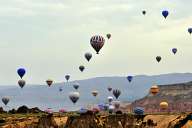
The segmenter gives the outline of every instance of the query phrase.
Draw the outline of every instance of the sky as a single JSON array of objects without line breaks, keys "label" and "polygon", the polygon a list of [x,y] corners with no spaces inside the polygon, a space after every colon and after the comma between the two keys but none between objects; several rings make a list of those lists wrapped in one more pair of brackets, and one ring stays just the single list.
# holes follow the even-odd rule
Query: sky
[{"label": "sky", "polygon": [[[102,76],[121,76],[145,74],[151,75],[178,72],[192,72],[191,64],[192,62],[192,37],[188,34],[187,30],[192,24],[191,0],[102,0],[5,0],[0,2],[0,56],[1,60],[0,65],[0,85],[7,85],[16,84],[19,79],[16,70],[20,67],[25,67],[27,72],[24,78],[29,84],[44,84],[46,79],[50,78],[57,82],[65,81],[64,77],[67,73],[71,75],[71,80],[76,80]],[[94,35],[102,35],[104,38],[107,33],[112,33],[111,39],[106,41],[104,46],[101,50],[99,55],[96,55],[89,42],[90,38]],[[92,60],[88,63],[84,57],[84,52],[91,52],[93,56]],[[162,10],[168,10],[170,14],[166,20],[161,14]],[[82,74],[78,69],[79,65],[85,65],[86,70]],[[155,59],[156,56],[162,56],[162,61],[158,64]],[[179,52],[174,56],[171,51],[175,46]],[[142,10],[146,10],[147,14],[143,17]]]}]

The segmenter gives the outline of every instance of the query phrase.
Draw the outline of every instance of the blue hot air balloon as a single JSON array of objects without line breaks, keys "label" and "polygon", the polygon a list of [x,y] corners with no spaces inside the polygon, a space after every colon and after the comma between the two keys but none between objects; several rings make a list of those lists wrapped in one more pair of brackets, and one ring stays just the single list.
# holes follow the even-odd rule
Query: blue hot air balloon
[{"label": "blue hot air balloon", "polygon": [[80,114],[83,114],[87,112],[89,110],[85,108],[81,108],[79,111]]},{"label": "blue hot air balloon", "polygon": [[105,111],[105,104],[101,103],[97,105],[99,109],[103,111],[104,109]]},{"label": "blue hot air balloon", "polygon": [[164,18],[168,18],[167,17],[169,14],[170,13],[166,10],[164,10],[163,9],[162,14],[164,17]]},{"label": "blue hot air balloon", "polygon": [[60,87],[59,90],[61,93],[63,91],[62,87]]},{"label": "blue hot air balloon", "polygon": [[192,28],[188,28],[188,31],[191,35],[192,33]]},{"label": "blue hot air balloon", "polygon": [[127,76],[127,79],[130,83],[132,81],[133,77],[134,76]]},{"label": "blue hot air balloon", "polygon": [[175,55],[177,52],[177,48],[173,48],[172,51]]},{"label": "blue hot air balloon", "polygon": [[25,74],[26,72],[24,68],[19,68],[17,71],[18,75],[22,78]]},{"label": "blue hot air balloon", "polygon": [[140,107],[135,107],[134,109],[134,113],[137,115],[144,115],[144,108]]}]

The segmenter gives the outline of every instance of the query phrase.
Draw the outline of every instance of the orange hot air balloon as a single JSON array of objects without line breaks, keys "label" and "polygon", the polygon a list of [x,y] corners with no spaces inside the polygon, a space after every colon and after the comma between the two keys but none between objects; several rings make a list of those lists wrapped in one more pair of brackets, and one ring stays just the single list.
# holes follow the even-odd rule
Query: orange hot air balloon
[{"label": "orange hot air balloon", "polygon": [[46,81],[47,84],[50,88],[51,84],[52,86],[53,80],[49,79],[47,80]]},{"label": "orange hot air balloon", "polygon": [[160,108],[163,109],[167,109],[168,107],[168,103],[164,101],[160,103]]},{"label": "orange hot air balloon", "polygon": [[152,95],[156,95],[159,91],[159,87],[155,85],[150,88],[150,92]]}]

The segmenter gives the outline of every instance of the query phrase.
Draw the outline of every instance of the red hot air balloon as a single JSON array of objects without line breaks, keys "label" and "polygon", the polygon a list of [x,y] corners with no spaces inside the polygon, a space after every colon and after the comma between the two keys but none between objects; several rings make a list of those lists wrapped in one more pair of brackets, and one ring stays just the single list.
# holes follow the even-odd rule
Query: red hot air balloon
[{"label": "red hot air balloon", "polygon": [[91,36],[90,43],[92,47],[93,47],[97,54],[99,54],[99,52],[103,46],[105,42],[105,40],[102,36],[96,35],[92,37]]}]

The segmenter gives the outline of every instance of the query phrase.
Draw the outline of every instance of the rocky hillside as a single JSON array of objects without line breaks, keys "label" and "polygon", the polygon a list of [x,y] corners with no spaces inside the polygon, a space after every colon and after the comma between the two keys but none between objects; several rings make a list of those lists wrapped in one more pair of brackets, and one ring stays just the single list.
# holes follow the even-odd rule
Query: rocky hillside
[{"label": "rocky hillside", "polygon": [[39,116],[35,115],[25,115],[25,117],[16,118],[15,115],[10,115],[6,119],[4,116],[4,123],[0,123],[1,128],[190,128],[192,125],[192,114],[185,114],[165,115],[167,114],[161,115],[144,115],[140,116],[131,114],[103,115],[90,114],[78,115],[73,115],[69,116],[63,115],[58,115],[58,113],[56,114],[52,114]]},{"label": "rocky hillside", "polygon": [[159,85],[160,92],[156,95],[154,96],[150,94],[141,99],[137,100],[130,105],[129,105],[125,107],[124,108],[125,111],[130,111],[135,107],[137,106],[144,107],[146,113],[151,113],[162,112],[162,110],[160,108],[160,102],[165,101],[168,103],[168,109],[165,111],[163,112],[174,112],[178,113],[185,112],[192,112],[192,82],[187,82],[189,83],[185,83],[166,85]]},{"label": "rocky hillside", "polygon": [[31,108],[31,109],[25,106],[21,106],[16,110],[12,110],[8,112],[2,110],[1,108],[0,115],[0,127],[3,128],[151,128],[149,127],[158,128],[187,128],[192,126],[192,113],[173,113],[175,114],[167,113],[152,114],[142,115],[137,115],[130,113],[118,114],[112,113],[114,114],[110,114],[106,111],[103,111],[97,114],[91,111],[86,112],[88,113],[80,114],[76,112],[60,113],[47,113],[43,112],[37,108]]}]

